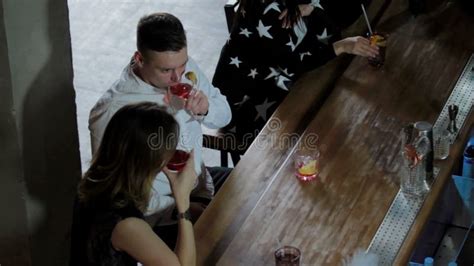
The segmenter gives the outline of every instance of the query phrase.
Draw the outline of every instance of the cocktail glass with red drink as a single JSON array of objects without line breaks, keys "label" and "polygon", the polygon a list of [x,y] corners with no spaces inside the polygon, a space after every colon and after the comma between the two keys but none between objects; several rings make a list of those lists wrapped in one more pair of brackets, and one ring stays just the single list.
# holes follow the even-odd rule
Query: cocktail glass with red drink
[{"label": "cocktail glass with red drink", "polygon": [[179,172],[184,168],[190,156],[190,153],[184,150],[176,150],[173,156],[170,160],[167,165],[167,168],[172,171]]},{"label": "cocktail glass with red drink", "polygon": [[169,87],[169,90],[171,94],[176,96],[182,99],[187,99],[193,89],[193,86],[189,84],[185,83],[178,83]]},{"label": "cocktail glass with red drink", "polygon": [[167,95],[169,102],[170,107],[176,112],[176,111],[184,109],[186,104],[187,99],[189,98],[193,90],[193,86],[187,83],[178,83],[168,87],[168,95]]}]

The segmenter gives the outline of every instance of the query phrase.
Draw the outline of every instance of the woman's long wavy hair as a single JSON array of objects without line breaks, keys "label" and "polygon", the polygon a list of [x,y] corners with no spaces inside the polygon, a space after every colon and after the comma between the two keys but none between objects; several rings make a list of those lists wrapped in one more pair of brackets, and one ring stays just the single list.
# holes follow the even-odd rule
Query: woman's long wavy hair
[{"label": "woman's long wavy hair", "polygon": [[[285,8],[287,9],[287,16],[291,24],[296,24],[301,15],[298,5],[304,3],[309,3],[312,1],[308,0],[307,1],[301,0],[283,0],[281,1],[284,6],[282,10]],[[255,9],[255,5],[257,5],[257,1],[259,1],[265,3],[270,2],[270,0],[238,0],[238,12],[240,15],[240,11],[243,10],[247,11]],[[234,17],[234,21],[233,25],[237,25],[237,20],[242,17],[238,15]]]},{"label": "woman's long wavy hair", "polygon": [[87,204],[102,204],[114,208],[120,208],[132,204],[144,213],[146,209],[150,196],[152,184],[156,175],[165,165],[174,153],[177,145],[179,133],[179,127],[174,117],[167,113],[165,108],[149,101],[125,106],[115,113],[107,126],[99,148],[94,156],[90,167],[79,184],[78,191],[79,200]]}]

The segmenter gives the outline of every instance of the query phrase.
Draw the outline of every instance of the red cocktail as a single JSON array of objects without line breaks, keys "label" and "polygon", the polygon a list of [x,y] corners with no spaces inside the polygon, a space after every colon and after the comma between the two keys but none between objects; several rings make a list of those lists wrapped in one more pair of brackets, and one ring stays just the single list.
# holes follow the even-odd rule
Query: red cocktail
[{"label": "red cocktail", "polygon": [[179,172],[183,169],[186,164],[187,160],[188,160],[190,155],[188,152],[181,150],[176,150],[173,156],[169,162],[168,162],[167,166],[169,170]]},{"label": "red cocktail", "polygon": [[187,99],[189,96],[193,88],[190,84],[184,83],[178,83],[178,84],[171,86],[170,87],[170,91],[172,94],[177,96],[183,99]]}]

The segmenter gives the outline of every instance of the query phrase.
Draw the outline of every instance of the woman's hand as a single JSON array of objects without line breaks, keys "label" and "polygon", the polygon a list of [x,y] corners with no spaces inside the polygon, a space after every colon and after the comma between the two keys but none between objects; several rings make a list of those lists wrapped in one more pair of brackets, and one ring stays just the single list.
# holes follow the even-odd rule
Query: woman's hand
[{"label": "woman's hand", "polygon": [[191,192],[194,187],[197,177],[197,175],[194,169],[194,151],[191,151],[188,159],[184,168],[178,173],[171,171],[166,167],[163,170],[167,177],[170,183],[173,194],[176,201],[176,206],[179,212],[185,212],[189,207],[189,196]]},{"label": "woman's hand", "polygon": [[333,47],[336,55],[341,55],[339,54],[345,53],[357,55],[365,57],[376,57],[379,53],[379,49],[376,45],[371,45],[369,40],[360,36],[350,37],[338,41],[333,44]]},{"label": "woman's hand", "polygon": [[315,7],[310,4],[300,4],[302,5],[298,5],[299,10],[299,14],[296,14],[296,18],[291,18],[288,14],[288,9],[283,10],[279,17],[279,20],[282,20],[282,27],[285,28],[292,28],[297,22],[300,17],[302,17],[310,15],[314,9],[314,8]]}]

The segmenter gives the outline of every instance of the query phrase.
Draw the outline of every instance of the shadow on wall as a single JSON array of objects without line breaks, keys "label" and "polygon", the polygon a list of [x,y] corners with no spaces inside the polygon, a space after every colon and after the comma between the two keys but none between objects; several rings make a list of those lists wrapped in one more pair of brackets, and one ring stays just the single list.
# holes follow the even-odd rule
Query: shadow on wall
[{"label": "shadow on wall", "polygon": [[76,186],[81,174],[78,137],[76,118],[75,93],[73,87],[73,75],[67,1],[49,0],[45,16],[48,18],[47,25],[47,42],[39,45],[50,45],[51,54],[27,92],[22,104],[23,110],[22,125],[24,172],[26,185],[29,196],[27,203],[27,212],[29,224],[31,253],[33,265],[67,265],[69,254],[73,200],[75,196]]},{"label": "shadow on wall", "polygon": [[21,161],[19,147],[16,121],[13,110],[12,86],[6,35],[3,1],[0,1],[0,110],[0,145],[1,149],[0,158],[0,210],[3,212],[0,220],[0,264],[5,265],[30,265],[30,253],[29,253],[25,206],[23,194],[24,190],[22,179]]}]

